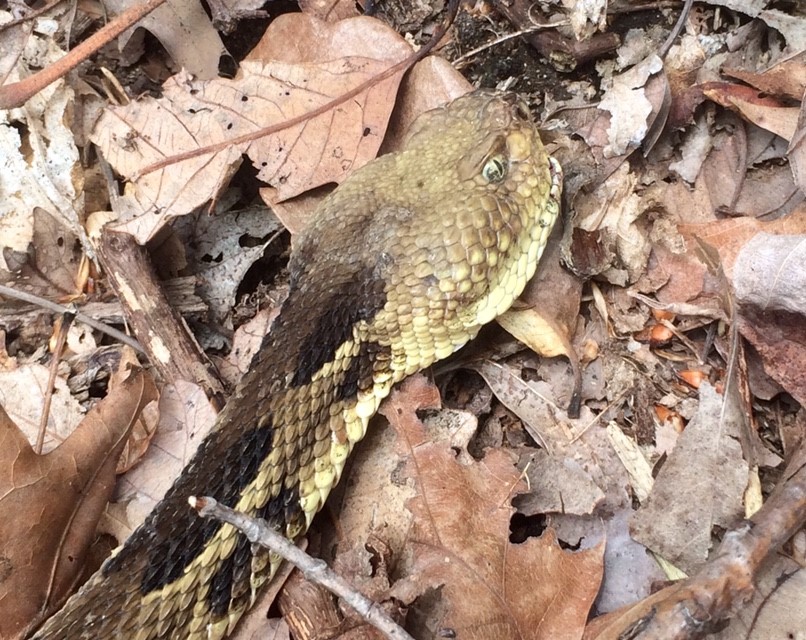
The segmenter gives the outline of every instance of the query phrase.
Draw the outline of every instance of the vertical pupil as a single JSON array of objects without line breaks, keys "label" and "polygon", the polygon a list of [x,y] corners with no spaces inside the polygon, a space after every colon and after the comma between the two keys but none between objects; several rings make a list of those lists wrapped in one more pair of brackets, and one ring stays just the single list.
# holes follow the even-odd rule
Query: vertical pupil
[{"label": "vertical pupil", "polygon": [[491,182],[496,182],[502,179],[504,171],[503,163],[501,162],[500,158],[496,157],[490,159],[486,164],[484,173],[487,180]]}]

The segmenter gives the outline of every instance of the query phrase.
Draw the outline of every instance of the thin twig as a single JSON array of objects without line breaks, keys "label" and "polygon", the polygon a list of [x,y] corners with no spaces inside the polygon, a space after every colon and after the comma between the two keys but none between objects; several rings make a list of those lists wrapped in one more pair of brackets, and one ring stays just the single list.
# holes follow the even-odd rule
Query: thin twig
[{"label": "thin twig", "polygon": [[62,314],[69,313],[74,315],[74,319],[114,338],[141,353],[144,353],[144,349],[136,340],[122,332],[80,312],[77,312],[70,307],[59,304],[33,294],[20,291],[4,285],[0,285],[0,295],[30,303],[53,312]]},{"label": "thin twig", "polygon": [[325,562],[310,556],[297,547],[289,540],[268,526],[265,521],[251,517],[220,504],[211,497],[189,497],[189,504],[203,517],[213,518],[232,525],[246,535],[250,542],[259,544],[277,554],[300,569],[306,578],[322,586],[342,599],[368,623],[375,627],[390,640],[414,640],[411,636],[389,617],[379,605],[362,594],[343,578],[328,568]]},{"label": "thin twig", "polygon": [[371,77],[354,88],[340,95],[317,108],[295,117],[219,143],[206,146],[193,150],[173,155],[148,166],[131,176],[130,180],[135,181],[143,176],[180,162],[198,157],[217,153],[237,145],[248,143],[297,125],[330,111],[339,105],[399,72],[405,71],[422,59],[438,44],[453,21],[459,4],[459,0],[450,0],[445,18],[434,32],[431,38],[421,49],[383,71]]},{"label": "thin twig", "polygon": [[67,338],[68,332],[76,313],[68,311],[62,314],[58,329],[56,343],[52,352],[52,359],[50,365],[48,382],[44,395],[44,402],[40,422],[40,427],[34,449],[36,454],[41,454],[47,429],[47,427],[58,368]]}]

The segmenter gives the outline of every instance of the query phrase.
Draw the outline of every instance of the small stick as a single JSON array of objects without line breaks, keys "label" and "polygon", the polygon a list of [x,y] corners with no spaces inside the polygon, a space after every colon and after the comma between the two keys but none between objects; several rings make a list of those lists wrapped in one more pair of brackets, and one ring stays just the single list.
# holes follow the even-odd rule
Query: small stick
[{"label": "small stick", "polygon": [[44,397],[44,404],[40,421],[40,427],[34,449],[36,454],[41,454],[47,429],[48,420],[59,362],[60,362],[69,329],[76,315],[70,312],[66,312],[62,314],[58,329],[56,343],[52,355],[47,386]]},{"label": "small stick", "polygon": [[306,578],[324,587],[342,599],[367,622],[379,630],[390,640],[413,640],[413,638],[387,615],[380,606],[359,592],[343,578],[328,568],[325,562],[320,559],[313,558],[297,547],[289,540],[268,526],[265,521],[251,517],[222,505],[210,497],[189,497],[189,504],[203,517],[213,518],[232,525],[246,535],[250,542],[259,544],[275,553],[301,570]]},{"label": "small stick", "polygon": [[144,354],[144,349],[136,340],[122,332],[99,321],[85,314],[76,311],[70,307],[56,303],[36,295],[17,290],[7,286],[0,284],[0,295],[30,303],[56,313],[71,314],[74,319],[114,338],[139,352]]}]

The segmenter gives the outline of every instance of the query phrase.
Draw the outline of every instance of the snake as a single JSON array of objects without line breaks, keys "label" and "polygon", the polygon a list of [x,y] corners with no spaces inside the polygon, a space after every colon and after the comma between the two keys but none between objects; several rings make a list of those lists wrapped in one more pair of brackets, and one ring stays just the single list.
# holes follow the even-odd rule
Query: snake
[{"label": "snake", "polygon": [[293,541],[304,534],[340,477],[350,453],[367,431],[369,421],[395,383],[449,356],[476,336],[481,327],[509,308],[532,277],[560,210],[562,169],[547,152],[526,103],[515,94],[475,91],[416,118],[400,150],[379,157],[353,172],[318,207],[307,227],[296,237],[289,262],[289,293],[270,329],[215,424],[170,489],[146,519],[88,581],[34,635],[35,640],[146,640],[165,639],[216,640],[227,637],[281,564],[278,555],[253,545],[234,526],[198,516],[188,505],[188,496],[211,496],[219,502],[267,522]]}]

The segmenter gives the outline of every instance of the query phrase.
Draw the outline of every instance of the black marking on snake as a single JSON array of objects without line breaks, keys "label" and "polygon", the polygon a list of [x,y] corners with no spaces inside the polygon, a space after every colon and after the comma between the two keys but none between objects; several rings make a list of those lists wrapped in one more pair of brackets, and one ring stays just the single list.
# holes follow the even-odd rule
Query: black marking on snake
[{"label": "black marking on snake", "polygon": [[[386,303],[385,282],[372,277],[373,271],[365,269],[356,273],[353,280],[327,292],[323,300],[319,314],[311,324],[312,329],[305,336],[300,345],[295,371],[291,383],[291,387],[300,387],[310,383],[315,373],[321,369],[323,365],[334,360],[336,352],[344,343],[352,338],[353,327],[361,321],[370,322]],[[277,321],[284,319],[281,313]],[[289,292],[289,300],[294,292]]]},{"label": "black marking on snake", "polygon": [[379,354],[383,352],[390,353],[390,348],[382,346],[374,342],[364,342],[360,346],[359,354],[351,360],[342,380],[335,392],[334,400],[339,401],[355,397],[359,390],[365,390],[372,386],[373,368]]},{"label": "black marking on snake", "polygon": [[230,607],[230,601],[238,599],[239,594],[233,593],[233,587],[241,582],[235,578],[249,572],[252,557],[251,544],[245,536],[239,534],[237,543],[233,551],[221,564],[211,580],[208,600],[213,617],[220,618],[226,615]]},{"label": "black marking on snake", "polygon": [[[211,580],[208,600],[213,616],[219,618],[224,617],[233,605],[231,604],[250,596],[248,587],[253,553],[251,544],[245,536],[238,534],[238,541],[232,553],[220,564]],[[270,499],[265,506],[256,513],[255,517],[264,519],[278,530],[282,532],[282,525],[291,515],[289,508],[296,514],[299,510],[299,492],[295,489],[284,489],[281,494]],[[240,590],[236,591],[240,585]]]},{"label": "black marking on snake", "polygon": [[[133,534],[119,553],[105,564],[103,570],[105,576],[124,570],[137,569],[129,566],[145,548],[147,556],[147,562],[140,584],[140,591],[144,595],[174,582],[202,551],[222,525],[217,521],[199,517],[187,504],[187,498],[192,495],[200,496],[209,495],[231,508],[236,505],[244,488],[255,479],[261,463],[270,453],[273,430],[270,422],[262,428],[248,429],[238,434],[234,442],[222,445],[220,441],[227,438],[227,431],[216,431],[203,441],[187,468],[167,493],[162,503]],[[225,460],[207,451],[227,451],[229,460]]]}]

